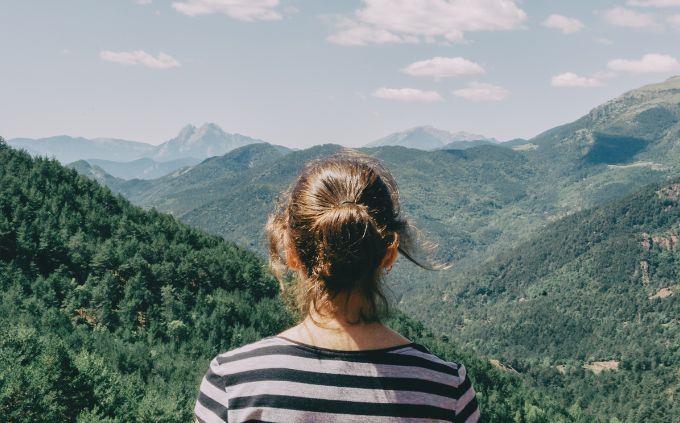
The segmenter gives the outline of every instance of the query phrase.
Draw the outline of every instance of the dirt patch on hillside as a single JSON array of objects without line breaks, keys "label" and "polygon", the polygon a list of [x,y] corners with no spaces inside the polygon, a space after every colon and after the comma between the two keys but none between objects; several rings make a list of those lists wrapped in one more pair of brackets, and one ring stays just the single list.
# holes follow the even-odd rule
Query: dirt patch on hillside
[{"label": "dirt patch on hillside", "polygon": [[590,370],[596,375],[606,370],[617,371],[619,366],[619,361],[613,360],[606,361],[597,361],[585,364],[583,366],[586,370]]},{"label": "dirt patch on hillside", "polygon": [[675,229],[670,229],[660,234],[652,236],[647,233],[642,233],[642,238],[641,245],[646,251],[650,251],[653,245],[657,245],[660,249],[670,251],[675,251],[678,246],[680,241],[680,237]]},{"label": "dirt patch on hillside", "polygon": [[613,169],[619,169],[636,168],[647,167],[653,170],[659,170],[657,171],[665,170],[665,166],[662,164],[649,161],[644,162],[636,162],[624,165],[611,165],[613,164],[608,165],[608,168]]},{"label": "dirt patch on hillside", "polygon": [[490,359],[489,361],[493,366],[498,368],[504,371],[513,373],[518,374],[519,374],[519,372],[510,366],[504,364],[499,361],[500,360],[494,359]]},{"label": "dirt patch on hillside", "polygon": [[659,289],[656,293],[648,297],[649,300],[660,299],[666,298],[671,296],[673,293],[670,288],[666,287]]},{"label": "dirt patch on hillside", "polygon": [[528,144],[523,144],[516,146],[512,147],[513,150],[518,151],[527,151],[536,150],[538,147],[538,145],[531,143],[526,143]]},{"label": "dirt patch on hillside", "polygon": [[650,281],[649,268],[649,263],[645,260],[641,260],[640,263],[640,267],[642,282],[645,286],[649,285]]}]

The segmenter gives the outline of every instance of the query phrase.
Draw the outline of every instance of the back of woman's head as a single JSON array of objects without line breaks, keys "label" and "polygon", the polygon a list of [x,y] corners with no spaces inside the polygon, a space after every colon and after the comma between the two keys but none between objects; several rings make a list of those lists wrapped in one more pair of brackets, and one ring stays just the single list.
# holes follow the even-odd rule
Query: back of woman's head
[{"label": "back of woman's head", "polygon": [[267,225],[270,253],[270,262],[276,275],[283,281],[286,269],[296,271],[297,305],[305,316],[313,309],[317,312],[332,305],[332,301],[342,295],[349,302],[350,295],[359,296],[361,307],[352,318],[364,322],[377,321],[387,310],[387,302],[380,279],[386,267],[390,265],[398,250],[410,260],[424,267],[432,268],[417,261],[414,254],[414,236],[408,223],[400,214],[399,196],[395,180],[377,159],[349,150],[308,163],[292,186],[282,199],[277,210],[270,217]]}]

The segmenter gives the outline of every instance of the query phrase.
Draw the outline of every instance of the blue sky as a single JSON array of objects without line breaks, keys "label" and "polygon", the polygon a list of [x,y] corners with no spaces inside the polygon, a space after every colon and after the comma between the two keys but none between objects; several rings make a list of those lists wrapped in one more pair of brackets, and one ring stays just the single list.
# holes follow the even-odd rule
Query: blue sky
[{"label": "blue sky", "polygon": [[363,1],[275,0],[49,0],[39,1],[5,0],[0,3],[0,135],[7,137],[41,137],[62,134],[90,137],[115,137],[158,144],[172,137],[187,123],[215,122],[229,132],[237,132],[287,146],[302,147],[329,141],[355,147],[395,131],[425,124],[452,131],[463,130],[504,139],[528,137],[581,116],[591,108],[630,89],[680,73],[680,0],[551,1],[547,0],[367,0]]}]

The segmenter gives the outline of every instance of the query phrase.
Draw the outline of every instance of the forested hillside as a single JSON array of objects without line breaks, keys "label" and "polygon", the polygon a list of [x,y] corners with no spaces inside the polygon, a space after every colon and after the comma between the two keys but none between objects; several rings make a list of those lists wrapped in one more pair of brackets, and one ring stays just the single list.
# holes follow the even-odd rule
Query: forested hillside
[{"label": "forested hillside", "polygon": [[[597,415],[618,417],[621,421],[669,421],[670,416],[680,417],[677,398],[680,393],[680,300],[680,182],[668,182],[649,187],[615,202],[578,213],[549,225],[532,239],[494,257],[476,269],[457,274],[454,279],[431,287],[431,291],[401,305],[408,312],[428,322],[484,355],[499,359],[522,373],[529,373],[537,385],[557,393],[557,386],[566,385],[562,396],[568,402],[575,401]],[[597,375],[598,369],[612,369]]]},{"label": "forested hillside", "polygon": [[265,273],[260,258],[218,238],[187,227],[166,215],[141,210],[108,190],[49,160],[33,159],[4,145],[0,146],[0,285],[3,294],[0,303],[0,413],[5,421],[101,421],[110,418],[119,421],[188,421],[197,382],[209,357],[222,350],[274,333],[291,322],[276,297],[277,284]]},{"label": "forested hillside", "polygon": [[[294,320],[277,296],[277,284],[266,273],[261,258],[219,238],[185,226],[166,214],[142,210],[103,187],[50,160],[35,158],[7,147],[0,139],[0,362],[0,412],[4,421],[89,422],[161,421],[174,422],[189,421],[198,383],[210,358],[218,352],[276,333]],[[519,378],[465,352],[401,314],[391,319],[391,325],[447,358],[465,362],[477,389],[486,421],[546,422],[551,421],[590,421],[576,406],[567,411],[547,396],[524,386]]]}]

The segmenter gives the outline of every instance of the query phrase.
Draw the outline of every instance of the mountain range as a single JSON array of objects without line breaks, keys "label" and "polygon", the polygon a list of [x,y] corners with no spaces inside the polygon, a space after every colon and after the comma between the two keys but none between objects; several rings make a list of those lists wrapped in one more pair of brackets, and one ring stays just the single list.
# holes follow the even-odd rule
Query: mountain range
[{"label": "mountain range", "polygon": [[153,145],[138,142],[109,138],[100,138],[90,139],[63,135],[39,139],[19,138],[10,139],[6,142],[13,147],[23,149],[35,156],[42,156],[53,157],[65,164],[78,160],[88,158],[121,161],[129,161],[151,155],[154,149]]},{"label": "mountain range", "polygon": [[[672,400],[678,393],[678,313],[676,235],[680,218],[676,214],[679,186],[674,182],[680,175],[680,76],[634,90],[595,108],[574,122],[554,128],[527,140],[513,140],[509,145],[485,144],[466,149],[412,149],[399,146],[373,146],[364,151],[381,159],[394,174],[404,200],[403,210],[440,248],[441,259],[455,261],[453,269],[437,273],[423,272],[404,262],[388,281],[399,307],[504,367],[520,372],[528,382],[563,399],[568,407],[572,398],[600,420],[612,415],[622,421],[663,421],[666,415],[680,415]],[[150,181],[124,181],[102,175],[97,169],[82,169],[139,205],[171,213],[187,223],[263,252],[262,226],[279,192],[291,183],[305,161],[340,151],[343,147],[328,144],[294,152],[264,143],[245,146],[182,171]],[[601,392],[595,387],[608,383],[618,388]],[[620,398],[638,398],[631,405]]]},{"label": "mountain range", "polygon": [[[135,179],[155,179],[196,164],[207,158],[223,155],[236,148],[251,144],[263,143],[264,141],[239,134],[227,133],[214,123],[207,123],[199,127],[189,125],[185,126],[176,137],[157,146],[138,142],[106,138],[87,139],[80,137],[59,136],[39,139],[16,138],[8,141],[8,145],[23,149],[33,155],[53,157],[65,164],[74,163],[74,167],[83,168],[83,164],[75,164],[76,161],[84,160],[114,177],[126,180]],[[453,133],[428,126],[423,126],[392,134],[366,146],[379,146],[394,145],[426,150],[441,149],[465,149],[480,145],[499,144],[495,139],[465,132]],[[503,146],[512,147],[511,143]]]},{"label": "mountain range", "polygon": [[[529,140],[514,140],[510,148],[495,144],[460,150],[443,149],[428,151],[392,146],[371,147],[365,151],[383,160],[395,174],[406,202],[404,207],[426,231],[434,234],[449,258],[462,258],[473,252],[480,252],[510,244],[560,217],[619,198],[647,184],[662,180],[677,173],[680,152],[677,145],[680,78],[676,78],[634,90],[595,109],[577,121],[545,132]],[[295,150],[259,143],[239,148],[227,154],[154,180],[127,182],[109,178],[109,186],[138,204],[168,212],[210,231],[253,246],[258,238],[256,228],[264,222],[267,210],[255,211],[242,227],[238,221],[234,226],[224,224],[226,219],[233,220],[238,213],[228,213],[224,208],[241,203],[254,209],[252,191],[263,209],[289,184],[305,161],[338,151],[343,147],[335,145],[318,146],[303,150]],[[92,175],[102,180],[101,172],[97,171]],[[656,125],[652,121],[656,117],[660,119]]]},{"label": "mountain range", "polygon": [[81,160],[87,160],[92,164],[100,167],[114,176],[126,179],[138,178],[143,179],[156,178],[175,171],[179,168],[195,164],[207,158],[222,155],[238,147],[264,141],[242,135],[224,132],[217,124],[207,123],[199,127],[189,125],[185,126],[176,137],[157,146],[139,142],[107,138],[88,139],[80,137],[75,138],[65,135],[39,139],[17,138],[6,141],[13,147],[23,149],[33,155],[53,157],[65,164]]}]

